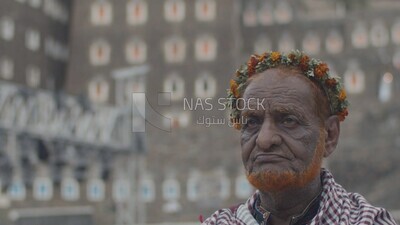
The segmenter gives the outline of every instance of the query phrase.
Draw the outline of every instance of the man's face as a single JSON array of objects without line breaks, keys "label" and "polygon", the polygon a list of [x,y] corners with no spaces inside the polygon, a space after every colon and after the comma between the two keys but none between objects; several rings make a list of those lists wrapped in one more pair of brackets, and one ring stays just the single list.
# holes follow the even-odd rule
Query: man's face
[{"label": "man's face", "polygon": [[[242,159],[250,182],[259,189],[263,191],[276,191],[286,188],[293,188],[306,185],[318,175],[321,165],[325,138],[316,111],[316,105],[311,85],[307,79],[297,71],[286,69],[270,69],[255,77],[248,86],[243,95],[244,100],[252,99],[242,112],[246,122],[243,126],[241,135]],[[259,99],[260,105],[254,99]]]}]

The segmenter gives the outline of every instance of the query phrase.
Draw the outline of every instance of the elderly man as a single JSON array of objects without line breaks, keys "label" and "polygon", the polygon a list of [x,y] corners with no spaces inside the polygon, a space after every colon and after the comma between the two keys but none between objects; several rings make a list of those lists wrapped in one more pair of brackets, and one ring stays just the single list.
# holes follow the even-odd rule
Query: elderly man
[{"label": "elderly man", "polygon": [[218,210],[206,220],[202,224],[245,224],[249,225],[264,224],[272,225],[335,224],[397,224],[385,209],[372,206],[360,194],[348,192],[334,181],[331,173],[321,167],[323,158],[329,156],[336,148],[340,132],[340,123],[348,115],[346,95],[337,78],[330,76],[327,65],[298,51],[294,51],[286,55],[276,52],[267,52],[260,56],[254,54],[246,65],[238,70],[232,80],[229,95],[232,120],[241,133],[242,158],[248,180],[258,190],[246,203],[230,208]]}]

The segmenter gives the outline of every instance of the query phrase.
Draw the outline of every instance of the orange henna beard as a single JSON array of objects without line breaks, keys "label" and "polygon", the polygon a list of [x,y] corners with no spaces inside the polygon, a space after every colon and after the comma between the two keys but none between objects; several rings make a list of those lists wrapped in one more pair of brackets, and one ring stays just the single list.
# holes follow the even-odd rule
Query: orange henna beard
[{"label": "orange henna beard", "polygon": [[320,130],[320,135],[315,151],[314,155],[311,162],[307,168],[301,172],[285,171],[280,172],[276,171],[264,171],[254,172],[247,174],[247,178],[252,185],[259,190],[263,192],[275,192],[284,190],[290,188],[300,188],[305,186],[313,180],[319,175],[322,163],[325,146],[325,140],[323,136],[323,132]]}]

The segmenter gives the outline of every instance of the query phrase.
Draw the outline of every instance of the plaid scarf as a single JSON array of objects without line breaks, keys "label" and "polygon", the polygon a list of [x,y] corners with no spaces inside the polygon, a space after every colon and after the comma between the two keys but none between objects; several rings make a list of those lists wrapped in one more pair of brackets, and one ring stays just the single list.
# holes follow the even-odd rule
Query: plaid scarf
[{"label": "plaid scarf", "polygon": [[[335,182],[331,173],[324,169],[321,170],[322,187],[322,192],[320,198],[319,208],[315,216],[306,224],[315,225],[330,225],[334,224],[347,225],[396,225],[396,223],[388,211],[382,208],[372,206],[366,201],[364,197],[357,193],[352,193],[348,192],[340,185]],[[202,223],[202,225],[258,225],[258,223],[252,215],[254,204],[258,197],[259,193],[255,192],[246,202],[235,207],[218,210]]]}]

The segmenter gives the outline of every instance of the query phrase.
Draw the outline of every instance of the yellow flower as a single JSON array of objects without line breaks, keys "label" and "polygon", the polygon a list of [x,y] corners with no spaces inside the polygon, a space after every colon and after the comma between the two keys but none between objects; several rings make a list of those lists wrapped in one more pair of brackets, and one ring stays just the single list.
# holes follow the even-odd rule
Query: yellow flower
[{"label": "yellow flower", "polygon": [[275,62],[280,59],[280,53],[278,52],[272,52],[271,55],[271,59],[274,63]]},{"label": "yellow flower", "polygon": [[240,97],[239,94],[238,90],[236,89],[238,89],[238,85],[235,80],[231,79],[230,82],[230,90],[233,94],[235,98],[239,98]]},{"label": "yellow flower", "polygon": [[343,88],[340,92],[338,97],[340,101],[344,101],[345,100],[347,96],[345,91]]}]

